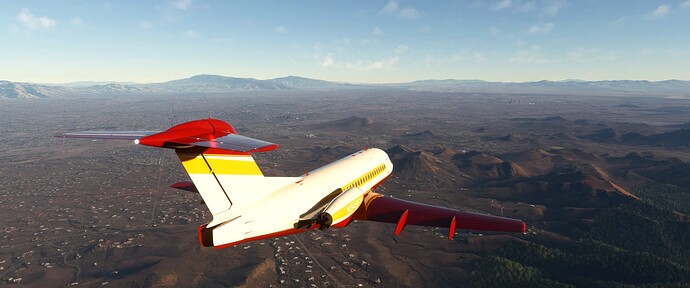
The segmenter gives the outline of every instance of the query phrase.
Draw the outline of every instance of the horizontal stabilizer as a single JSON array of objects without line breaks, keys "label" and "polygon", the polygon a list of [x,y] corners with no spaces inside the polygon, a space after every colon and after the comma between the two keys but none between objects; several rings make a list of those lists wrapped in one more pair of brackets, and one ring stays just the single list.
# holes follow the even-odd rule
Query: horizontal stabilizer
[{"label": "horizontal stabilizer", "polygon": [[276,144],[235,134],[229,134],[229,135],[211,140],[199,142],[193,142],[194,146],[204,147],[243,152],[262,152],[276,149],[279,146]]},{"label": "horizontal stabilizer", "polygon": [[261,152],[269,151],[279,148],[277,144],[239,135],[236,132],[234,128],[224,121],[209,118],[209,119],[196,120],[183,123],[170,128],[165,131],[91,131],[73,132],[55,135],[55,137],[74,138],[104,139],[109,140],[134,140],[135,144],[166,148],[187,148],[198,147],[244,153]]},{"label": "horizontal stabilizer", "polygon": [[238,135],[233,127],[223,121],[215,119],[204,119],[202,120],[196,120],[180,124],[162,132],[151,135],[135,140],[136,144],[173,149],[199,147],[216,149],[243,153],[268,151],[276,149],[278,145],[273,143]]}]

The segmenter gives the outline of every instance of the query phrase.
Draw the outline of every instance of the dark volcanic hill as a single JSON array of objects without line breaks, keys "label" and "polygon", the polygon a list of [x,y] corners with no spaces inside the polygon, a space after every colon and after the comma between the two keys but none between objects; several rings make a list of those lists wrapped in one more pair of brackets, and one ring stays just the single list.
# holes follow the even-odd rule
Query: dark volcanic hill
[{"label": "dark volcanic hill", "polygon": [[[637,198],[628,189],[625,181],[620,179],[619,173],[612,173],[605,170],[610,166],[622,170],[640,166],[634,163],[647,160],[632,158],[615,158],[616,163],[609,165],[606,158],[577,149],[563,149],[551,152],[535,149],[513,154],[497,155],[490,155],[477,151],[459,152],[449,149],[443,149],[437,152],[415,150],[405,146],[399,145],[387,150],[394,164],[396,175],[426,179],[434,182],[455,183],[461,185],[456,187],[474,187],[478,196],[516,202],[523,201],[543,205],[551,209],[561,209],[565,207],[600,208]],[[639,177],[635,178],[631,172],[627,172],[630,181],[638,181]]]},{"label": "dark volcanic hill", "polygon": [[616,132],[613,128],[606,128],[597,130],[585,135],[579,136],[579,138],[597,142],[604,143],[616,143],[620,141],[620,134]]},{"label": "dark volcanic hill", "polygon": [[453,156],[451,160],[461,172],[464,176],[475,181],[480,181],[490,179],[503,179],[509,177],[520,177],[528,173],[524,169],[515,163],[507,162],[497,157],[488,155],[477,151],[470,151],[466,153],[459,153]]},{"label": "dark volcanic hill", "polygon": [[[480,185],[487,187],[488,195],[500,199],[516,201],[526,201],[530,203],[540,204],[552,208],[574,207],[589,208],[603,208],[630,199],[631,194],[613,182],[608,175],[600,167],[590,164],[576,164],[568,166],[557,167],[546,175],[539,175],[523,179],[515,178],[502,181],[488,181]],[[501,187],[509,188],[509,190],[500,189]]]},{"label": "dark volcanic hill", "polygon": [[610,128],[603,128],[584,135],[578,137],[578,138],[592,141],[600,143],[621,143],[635,145],[646,144],[646,137],[643,135],[635,132],[625,133],[619,133],[616,129]]},{"label": "dark volcanic hill", "polygon": [[393,163],[396,175],[403,177],[416,179],[428,182],[444,183],[448,184],[460,181],[456,177],[458,171],[454,164],[443,157],[437,157],[442,155],[436,155],[432,152],[428,151],[417,151],[403,145],[397,145],[386,150]]},{"label": "dark volcanic hill", "polygon": [[394,143],[403,144],[418,143],[416,144],[423,143],[429,143],[433,141],[439,137],[435,133],[430,130],[424,130],[424,131],[413,133],[407,133],[395,139]]},{"label": "dark volcanic hill", "polygon": [[580,136],[578,138],[601,143],[619,143],[629,145],[646,145],[659,146],[671,148],[689,146],[690,144],[690,129],[682,129],[669,132],[645,136],[641,134],[633,132],[629,133],[621,133],[612,128],[605,128]]},{"label": "dark volcanic hill", "polygon": [[673,147],[690,146],[690,129],[683,129],[659,134],[651,135],[645,138],[644,137],[644,142],[649,145],[661,146],[668,147]]}]

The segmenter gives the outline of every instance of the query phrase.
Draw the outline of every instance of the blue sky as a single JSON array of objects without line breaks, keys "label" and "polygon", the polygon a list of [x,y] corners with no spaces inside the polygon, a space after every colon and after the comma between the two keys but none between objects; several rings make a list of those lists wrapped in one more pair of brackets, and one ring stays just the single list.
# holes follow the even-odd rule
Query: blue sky
[{"label": "blue sky", "polygon": [[679,79],[690,80],[690,0],[662,1],[634,0],[623,1],[605,0],[380,1],[362,0],[338,1],[237,1],[193,0],[156,1],[4,1],[0,10],[0,80],[23,82],[58,83],[77,81],[104,81],[159,82],[205,74],[264,79],[293,75],[342,82],[377,83],[403,82],[424,79],[476,79],[499,81],[642,79],[651,80]]}]

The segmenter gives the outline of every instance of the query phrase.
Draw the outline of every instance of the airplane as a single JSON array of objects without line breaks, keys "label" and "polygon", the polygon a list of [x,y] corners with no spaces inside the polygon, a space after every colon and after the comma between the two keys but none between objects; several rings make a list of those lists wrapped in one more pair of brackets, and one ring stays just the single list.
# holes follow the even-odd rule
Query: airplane
[{"label": "airplane", "polygon": [[344,228],[354,221],[375,221],[395,224],[395,236],[399,235],[407,225],[442,227],[449,228],[448,239],[452,240],[456,229],[525,233],[526,224],[519,220],[440,207],[400,199],[373,192],[393,173],[393,165],[387,153],[380,149],[372,148],[363,149],[336,161],[297,177],[265,177],[251,155],[261,153],[279,148],[277,144],[239,135],[231,125],[221,120],[209,118],[186,122],[172,127],[164,131],[87,131],[61,134],[57,137],[126,140],[133,140],[135,144],[164,148],[174,149],[191,180],[177,182],[169,187],[198,193],[213,216],[211,221],[198,227],[198,238],[202,246],[220,249],[247,242],[305,232],[313,229]]}]

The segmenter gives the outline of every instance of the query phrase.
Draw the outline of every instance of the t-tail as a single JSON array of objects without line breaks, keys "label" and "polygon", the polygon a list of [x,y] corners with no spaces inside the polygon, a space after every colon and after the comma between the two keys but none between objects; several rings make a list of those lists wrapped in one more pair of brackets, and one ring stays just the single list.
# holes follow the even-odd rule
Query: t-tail
[{"label": "t-tail", "polygon": [[[193,182],[184,181],[176,183],[170,187],[199,193],[214,218],[200,229],[207,230],[232,220],[232,215],[256,203],[282,187],[299,179],[291,177],[265,177],[250,153],[270,151],[279,148],[277,144],[238,135],[235,129],[224,121],[210,118],[183,123],[163,131],[147,131],[143,132],[127,131],[88,131],[62,134],[58,136],[72,138],[115,139],[132,140],[137,144],[155,147],[174,149],[181,162]],[[202,246],[213,246],[205,240],[201,237]]]}]

